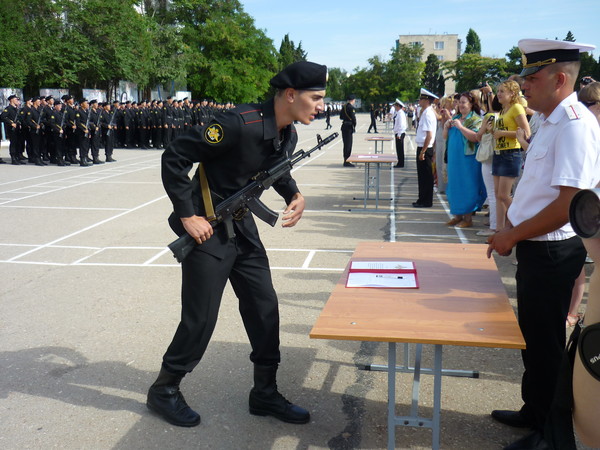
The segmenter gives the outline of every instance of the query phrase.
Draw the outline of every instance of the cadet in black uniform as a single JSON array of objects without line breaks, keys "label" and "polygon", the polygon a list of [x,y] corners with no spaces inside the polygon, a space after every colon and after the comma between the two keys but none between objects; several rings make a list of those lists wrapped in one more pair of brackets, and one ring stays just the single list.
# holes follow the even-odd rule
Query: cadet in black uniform
[{"label": "cadet in black uniform", "polygon": [[78,139],[79,151],[79,162],[80,166],[88,166],[92,165],[88,156],[90,148],[90,139],[91,137],[89,128],[90,126],[89,113],[90,111],[88,102],[85,98],[80,101],[80,107],[75,114],[76,120],[75,119],[76,127],[76,135]]},{"label": "cadet in black uniform", "polygon": [[[160,375],[148,391],[147,406],[170,423],[180,426],[194,426],[200,424],[200,416],[187,405],[179,389],[180,380],[200,362],[213,332],[224,287],[229,279],[239,301],[239,308],[252,348],[250,358],[254,365],[254,384],[249,397],[250,414],[269,415],[290,423],[307,423],[311,417],[308,411],[287,401],[277,390],[276,373],[280,361],[278,300],[273,287],[266,252],[261,242],[252,214],[247,213],[234,222],[236,237],[228,238],[224,223],[213,227],[206,219],[198,173],[191,182],[188,174],[194,162],[202,162],[214,201],[228,197],[247,185],[256,173],[269,168],[292,154],[298,139],[293,122],[310,123],[323,108],[327,71],[325,66],[303,61],[288,66],[271,80],[271,85],[277,89],[276,97],[262,104],[243,105],[223,113],[205,127],[195,127],[172,143],[164,152],[162,158],[162,177],[164,186],[173,204],[174,212],[169,219],[170,225],[177,234],[189,233],[199,244],[182,263],[182,308],[181,321],[173,339],[164,356]],[[272,186],[285,200],[288,206],[283,213],[284,227],[295,226],[304,211],[304,199],[290,174]]]},{"label": "cadet in black uniform", "polygon": [[340,118],[342,121],[341,131],[343,142],[343,149],[344,167],[354,167],[354,165],[346,160],[351,156],[353,136],[356,126],[356,118],[354,108],[355,96],[350,94],[347,98],[347,102],[343,107],[340,113]]},{"label": "cadet in black uniform", "polygon": [[104,162],[99,159],[99,155],[101,140],[101,131],[100,127],[101,111],[98,107],[98,103],[95,99],[90,101],[89,117],[90,149],[91,149],[92,161],[93,164],[103,164]]},{"label": "cadet in black uniform", "polygon": [[31,162],[38,166],[48,165],[42,161],[40,148],[41,138],[40,139],[41,127],[40,119],[41,113],[41,102],[40,97],[35,97],[31,100],[32,104],[25,113],[25,121],[28,131],[28,148],[27,150],[30,163]]},{"label": "cadet in black uniform", "polygon": [[4,123],[5,133],[10,142],[9,147],[9,152],[11,159],[11,163],[14,165],[26,164],[21,160],[18,146],[19,138],[18,134],[20,125],[19,120],[19,115],[20,111],[19,104],[19,98],[15,95],[10,95],[8,98],[9,105],[4,109],[0,115],[0,120]]}]

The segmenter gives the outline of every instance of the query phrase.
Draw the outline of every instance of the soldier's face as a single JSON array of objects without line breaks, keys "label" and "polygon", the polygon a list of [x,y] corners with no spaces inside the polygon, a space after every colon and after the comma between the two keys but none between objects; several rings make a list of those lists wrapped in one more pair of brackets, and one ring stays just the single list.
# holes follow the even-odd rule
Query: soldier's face
[{"label": "soldier's face", "polygon": [[304,91],[294,90],[294,100],[291,104],[292,112],[295,120],[299,121],[303,124],[310,124],[315,119],[316,115],[324,109],[324,104],[325,90],[319,91]]}]

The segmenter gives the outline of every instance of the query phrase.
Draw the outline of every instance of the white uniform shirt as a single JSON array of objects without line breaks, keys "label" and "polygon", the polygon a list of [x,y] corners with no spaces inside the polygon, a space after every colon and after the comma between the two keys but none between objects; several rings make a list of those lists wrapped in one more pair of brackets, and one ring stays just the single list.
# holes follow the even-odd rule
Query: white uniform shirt
[{"label": "white uniform shirt", "polygon": [[431,106],[428,106],[422,113],[420,117],[416,133],[415,142],[418,147],[422,147],[425,143],[427,131],[432,131],[432,138],[429,144],[430,149],[433,145],[435,140],[435,136],[437,127],[437,119],[436,115]]},{"label": "white uniform shirt", "polygon": [[400,136],[401,134],[406,132],[407,126],[407,120],[406,115],[403,109],[394,112],[394,122],[393,131],[395,135]]},{"label": "white uniform shirt", "polygon": [[[600,180],[600,128],[594,115],[582,104],[577,101],[577,95],[573,93],[559,104],[547,118],[543,116],[537,132],[528,149],[523,174],[515,193],[513,201],[508,211],[508,218],[515,226],[536,215],[558,197],[560,186],[572,187],[580,189],[593,188]],[[530,239],[536,241],[554,241],[567,239],[576,236],[569,222],[562,227],[550,233]]]}]

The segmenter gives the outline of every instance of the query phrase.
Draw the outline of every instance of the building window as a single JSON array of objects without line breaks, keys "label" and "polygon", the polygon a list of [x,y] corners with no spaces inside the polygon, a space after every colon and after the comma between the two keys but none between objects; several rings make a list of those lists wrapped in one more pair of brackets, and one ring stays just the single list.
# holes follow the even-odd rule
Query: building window
[{"label": "building window", "polygon": [[444,50],[444,41],[435,41],[434,48],[436,50]]},{"label": "building window", "polygon": [[444,60],[444,56],[442,55],[437,55],[437,59],[440,61],[443,61]]},{"label": "building window", "polygon": [[409,44],[414,47],[419,46],[423,45],[422,44],[422,42],[418,41],[413,41],[415,42],[410,42]]}]

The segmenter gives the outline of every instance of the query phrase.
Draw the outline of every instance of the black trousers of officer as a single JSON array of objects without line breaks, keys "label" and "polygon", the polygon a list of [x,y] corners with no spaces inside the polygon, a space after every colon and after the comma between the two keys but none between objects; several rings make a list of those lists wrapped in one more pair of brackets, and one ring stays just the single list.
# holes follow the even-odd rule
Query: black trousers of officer
[{"label": "black trousers of officer", "polygon": [[80,161],[84,161],[89,158],[90,142],[90,138],[87,137],[86,133],[80,130],[77,130],[76,134],[78,138],[79,142],[79,151]]},{"label": "black trousers of officer", "polygon": [[374,132],[378,134],[376,122],[376,117],[374,116],[372,116],[370,120],[370,124],[367,133],[370,133],[371,129],[374,129]]},{"label": "black trousers of officer", "polygon": [[28,158],[30,162],[35,162],[37,158],[41,158],[40,145],[41,143],[40,134],[36,133],[36,129],[31,129],[28,133],[28,143],[27,150]]},{"label": "black trousers of officer", "polygon": [[19,144],[19,138],[17,130],[9,126],[5,126],[6,135],[9,142],[9,154],[11,158],[15,158],[20,159]]},{"label": "black trousers of officer", "polygon": [[116,130],[114,129],[110,130],[106,130],[104,133],[104,138],[105,156],[112,156],[114,148],[114,145]]},{"label": "black trousers of officer", "polygon": [[353,139],[353,131],[354,131],[352,122],[348,121],[344,121],[341,127],[341,131],[343,142],[343,153],[344,163],[350,156],[352,151]]},{"label": "black trousers of officer", "polygon": [[425,157],[422,162],[419,157],[422,147],[418,147],[416,160],[418,180],[418,198],[417,203],[426,206],[432,206],[433,196],[433,187],[434,183],[432,158],[433,160],[433,148],[428,148],[425,153]]},{"label": "black trousers of officer", "polygon": [[534,428],[542,432],[553,399],[558,375],[566,343],[565,322],[569,307],[573,285],[580,273],[585,260],[586,251],[579,237],[575,237],[561,241],[522,241],[517,244],[516,255],[518,263],[516,275],[517,289],[518,317],[519,325],[525,339],[526,349],[521,352],[525,370],[522,379],[522,398],[524,402],[522,413],[534,423]]},{"label": "black trousers of officer", "polygon": [[398,161],[396,165],[396,167],[404,167],[405,163],[405,156],[404,145],[405,133],[402,133],[400,137],[395,136],[395,144],[397,157]]},{"label": "black trousers of officer", "polygon": [[90,141],[90,145],[92,157],[94,159],[98,159],[99,156],[100,146],[101,137],[100,133],[101,133],[100,129],[96,129],[96,130],[92,132],[92,135]]},{"label": "black trousers of officer", "polygon": [[279,319],[278,300],[273,287],[269,265],[265,249],[256,247],[245,238],[240,232],[236,237],[228,240],[226,246],[226,254],[221,260],[196,248],[182,263],[182,309],[181,320],[173,339],[163,358],[163,367],[171,373],[181,375],[191,372],[201,359],[207,347],[215,327],[223,292],[228,278],[239,301],[239,309],[252,349],[250,360],[259,365],[271,365],[280,363],[279,338]]}]

